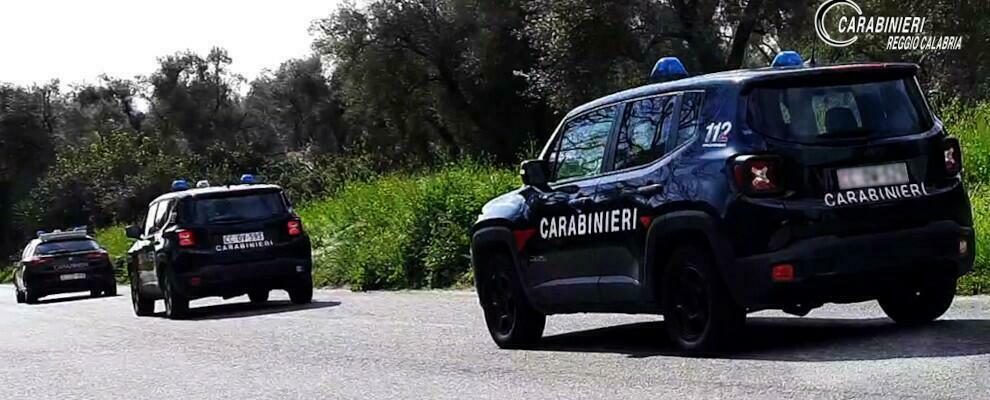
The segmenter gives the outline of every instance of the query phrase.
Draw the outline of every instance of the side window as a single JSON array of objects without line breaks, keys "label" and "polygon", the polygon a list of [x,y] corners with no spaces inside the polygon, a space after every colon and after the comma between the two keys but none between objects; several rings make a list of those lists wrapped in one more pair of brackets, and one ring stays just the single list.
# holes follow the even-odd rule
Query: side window
[{"label": "side window", "polygon": [[145,230],[145,235],[150,235],[153,231],[156,214],[158,208],[160,203],[155,203],[150,206],[148,212],[145,222],[144,226]]},{"label": "side window", "polygon": [[36,246],[34,242],[33,242],[26,246],[22,254],[22,260],[24,260],[29,258],[34,255],[33,254],[34,250]]},{"label": "side window", "polygon": [[154,226],[154,231],[156,232],[164,227],[167,218],[168,212],[172,203],[171,199],[160,202],[156,211]]},{"label": "side window", "polygon": [[675,102],[673,96],[660,96],[636,101],[629,104],[626,109],[626,115],[618,136],[616,146],[615,169],[617,170],[646,164],[663,156],[665,149],[666,136],[663,131],[663,127],[672,115]]},{"label": "side window", "polygon": [[680,112],[678,120],[678,129],[675,148],[692,139],[696,136],[699,129],[699,117],[701,110],[701,105],[703,97],[703,93],[699,92],[687,92],[682,95],[682,100]]},{"label": "side window", "polygon": [[574,118],[565,125],[564,130],[556,149],[550,156],[549,160],[552,166],[554,181],[572,178],[588,177],[595,175],[600,172],[607,142],[615,119],[616,106],[610,106],[593,111]]}]

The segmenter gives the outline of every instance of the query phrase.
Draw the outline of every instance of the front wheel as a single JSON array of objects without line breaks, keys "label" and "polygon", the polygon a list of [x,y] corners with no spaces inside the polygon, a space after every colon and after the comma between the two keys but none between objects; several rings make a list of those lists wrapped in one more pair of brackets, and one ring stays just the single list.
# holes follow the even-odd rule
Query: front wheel
[{"label": "front wheel", "polygon": [[523,348],[530,347],[541,339],[547,317],[535,310],[527,300],[520,281],[515,273],[514,262],[506,255],[500,254],[491,258],[491,263],[479,273],[484,274],[478,278],[478,292],[482,305],[487,327],[494,342],[501,348]]},{"label": "front wheel", "polygon": [[726,349],[730,346],[732,338],[745,323],[745,309],[735,304],[728,291],[717,272],[709,254],[701,247],[693,245],[686,245],[675,249],[669,259],[665,270],[662,294],[665,326],[670,339],[680,348],[688,352],[702,354]]},{"label": "front wheel", "polygon": [[258,304],[264,303],[268,301],[269,295],[269,290],[256,290],[248,293],[248,296],[251,303]]},{"label": "front wheel", "polygon": [[151,316],[154,312],[154,300],[144,298],[140,292],[139,287],[140,283],[138,279],[137,273],[132,273],[130,280],[130,287],[133,310],[137,316]]},{"label": "front wheel", "polygon": [[943,315],[949,308],[955,296],[957,279],[953,276],[945,276],[926,280],[919,285],[895,291],[887,295],[881,297],[878,301],[881,307],[888,317],[900,324],[918,324],[932,321]]},{"label": "front wheel", "polygon": [[25,303],[25,296],[23,292],[18,289],[19,290],[15,290],[16,303],[20,304]]}]

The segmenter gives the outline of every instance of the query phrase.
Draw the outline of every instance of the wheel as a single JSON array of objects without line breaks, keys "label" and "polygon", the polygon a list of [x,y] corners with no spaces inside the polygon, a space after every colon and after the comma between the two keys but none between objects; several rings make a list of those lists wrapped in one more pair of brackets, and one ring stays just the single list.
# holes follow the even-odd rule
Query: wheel
[{"label": "wheel", "polygon": [[951,305],[956,293],[956,276],[942,276],[926,280],[915,286],[895,291],[881,297],[878,301],[881,307],[888,317],[900,324],[918,324],[932,321],[943,315]]},{"label": "wheel", "polygon": [[30,289],[26,288],[25,287],[23,294],[24,298],[24,302],[28,304],[37,304],[39,300],[39,296],[31,291]]},{"label": "wheel", "polygon": [[25,303],[25,298],[24,293],[19,290],[15,289],[15,293],[16,301],[19,304]]},{"label": "wheel", "polygon": [[154,312],[154,300],[144,298],[141,294],[139,288],[140,283],[136,273],[131,273],[130,286],[132,306],[136,316],[151,316]]},{"label": "wheel", "polygon": [[170,319],[181,319],[187,316],[189,308],[189,299],[178,292],[175,282],[174,274],[168,270],[164,275],[163,284],[163,290],[165,306],[165,314]]},{"label": "wheel", "polygon": [[[313,292],[312,276],[308,275],[299,281],[294,287],[287,290],[290,300],[294,304],[308,304],[312,302]],[[267,291],[266,293],[266,299],[267,297]]]},{"label": "wheel", "polygon": [[513,261],[508,255],[498,254],[491,258],[491,262],[483,269],[477,282],[479,298],[481,301],[486,324],[490,334],[497,346],[508,349],[530,347],[541,339],[547,317],[535,310],[527,300],[520,281],[517,277]]},{"label": "wheel", "polygon": [[104,295],[110,297],[117,296],[117,287],[115,282],[106,288],[103,292]]},{"label": "wheel", "polygon": [[693,245],[684,245],[674,249],[666,266],[662,286],[663,311],[666,330],[671,340],[684,351],[701,354],[726,349],[731,345],[732,336],[738,334],[738,329],[742,328],[745,320],[745,309],[735,304],[715,268],[714,262],[703,248]]},{"label": "wheel", "polygon": [[102,291],[101,290],[93,289],[95,290],[90,290],[90,296],[93,297],[99,297],[102,293]]},{"label": "wheel", "polygon": [[248,293],[249,298],[251,303],[259,304],[267,302],[269,297],[269,290],[256,290]]}]

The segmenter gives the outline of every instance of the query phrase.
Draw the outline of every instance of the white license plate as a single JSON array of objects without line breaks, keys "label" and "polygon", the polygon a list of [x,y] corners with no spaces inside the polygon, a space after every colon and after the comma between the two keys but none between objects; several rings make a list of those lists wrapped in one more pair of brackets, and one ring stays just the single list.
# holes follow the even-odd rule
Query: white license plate
[{"label": "white license plate", "polygon": [[839,188],[843,190],[870,187],[897,185],[908,183],[909,179],[907,168],[905,163],[890,164],[862,167],[838,169],[837,174]]},{"label": "white license plate", "polygon": [[262,232],[253,232],[249,233],[245,233],[225,235],[223,237],[223,244],[235,244],[255,242],[260,242],[265,240],[264,233]]},{"label": "white license plate", "polygon": [[60,280],[62,281],[77,280],[85,279],[87,274],[83,273],[75,273],[73,274],[64,274],[60,275]]}]

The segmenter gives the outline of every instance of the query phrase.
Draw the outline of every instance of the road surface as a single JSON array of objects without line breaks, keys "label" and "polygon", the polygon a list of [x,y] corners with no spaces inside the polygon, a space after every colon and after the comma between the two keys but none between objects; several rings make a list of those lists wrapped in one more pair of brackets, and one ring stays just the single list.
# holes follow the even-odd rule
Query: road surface
[{"label": "road surface", "polygon": [[665,339],[659,317],[592,314],[550,317],[544,339],[538,350],[499,351],[487,336],[473,292],[388,292],[356,293],[340,290],[319,290],[310,306],[292,306],[283,292],[274,291],[270,305],[252,306],[245,298],[195,300],[193,319],[181,321],[133,316],[125,286],[118,297],[93,299],[71,295],[43,299],[42,305],[15,305],[13,287],[0,284],[0,399],[314,399],[327,398],[462,399],[739,398],[920,398],[990,399],[990,297],[959,298],[943,321],[919,329],[894,326],[873,303],[825,307],[801,319],[770,311],[751,315],[745,332],[739,333],[747,343],[739,352],[721,358],[689,358],[677,353]]}]

